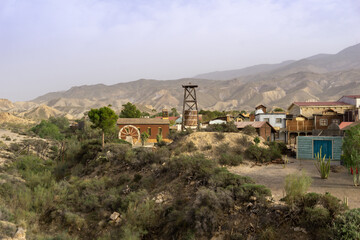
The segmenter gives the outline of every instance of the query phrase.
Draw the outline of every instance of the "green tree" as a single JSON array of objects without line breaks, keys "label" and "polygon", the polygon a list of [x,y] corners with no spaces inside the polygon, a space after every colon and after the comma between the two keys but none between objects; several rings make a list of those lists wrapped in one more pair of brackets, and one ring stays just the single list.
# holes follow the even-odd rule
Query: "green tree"
[{"label": "green tree", "polygon": [[176,108],[171,108],[171,111],[170,116],[179,116],[179,113],[178,113]]},{"label": "green tree", "polygon": [[45,120],[42,120],[41,123],[30,129],[42,138],[46,138],[50,139],[61,140],[64,138],[63,134],[60,133],[59,127],[49,121]]},{"label": "green tree", "polygon": [[49,122],[50,122],[54,124],[62,131],[67,130],[65,129],[69,128],[69,120],[65,117],[51,117],[49,118]]},{"label": "green tree", "polygon": [[103,108],[95,109],[91,109],[91,111],[89,111],[88,116],[89,117],[91,122],[92,122],[92,128],[98,128],[102,130],[102,146],[104,149],[104,143],[105,133],[109,132],[114,126],[116,122],[118,117],[112,109],[108,107],[101,107]]},{"label": "green tree", "polygon": [[285,110],[281,108],[278,107],[274,109],[273,112],[285,112]]},{"label": "green tree", "polygon": [[141,139],[142,145],[143,147],[150,136],[147,132],[143,132],[142,134],[141,132]]},{"label": "green tree", "polygon": [[133,104],[129,102],[127,103],[123,105],[122,104],[123,108],[120,114],[120,118],[140,118],[141,116],[141,111]]},{"label": "green tree", "polygon": [[358,125],[353,127],[348,130],[346,130],[345,135],[343,142],[342,148],[343,152],[343,157],[345,165],[349,168],[353,168],[354,185],[357,186],[360,182],[360,178],[359,174],[356,174],[356,169],[360,170],[359,168],[360,166],[360,125]]}]

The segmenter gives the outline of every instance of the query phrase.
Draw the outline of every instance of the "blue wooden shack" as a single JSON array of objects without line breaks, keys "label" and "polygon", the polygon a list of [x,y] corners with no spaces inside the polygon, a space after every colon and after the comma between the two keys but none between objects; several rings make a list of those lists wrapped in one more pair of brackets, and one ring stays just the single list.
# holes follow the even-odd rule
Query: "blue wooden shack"
[{"label": "blue wooden shack", "polygon": [[342,152],[342,147],[343,137],[339,136],[297,136],[297,159],[315,159],[315,155],[319,152],[321,147],[322,155],[329,159],[329,157],[333,160],[340,160]]}]

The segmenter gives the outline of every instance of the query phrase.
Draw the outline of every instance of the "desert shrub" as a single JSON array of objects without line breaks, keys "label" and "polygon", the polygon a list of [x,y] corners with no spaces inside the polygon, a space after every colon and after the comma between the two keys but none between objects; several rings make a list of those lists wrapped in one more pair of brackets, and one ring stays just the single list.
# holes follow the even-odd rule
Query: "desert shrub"
[{"label": "desert shrub", "polygon": [[267,148],[270,157],[272,160],[275,159],[282,158],[282,153],[278,145],[274,142],[276,144],[270,144],[268,150]]},{"label": "desert shrub", "polygon": [[255,144],[259,144],[260,142],[260,138],[257,136],[256,136],[253,141],[254,141]]},{"label": "desert shrub", "polygon": [[10,151],[15,152],[19,152],[21,149],[21,145],[17,143],[11,143],[9,149]]},{"label": "desert shrub", "polygon": [[207,126],[206,131],[211,132],[239,132],[239,131],[234,123],[235,122],[227,122],[229,123],[216,124],[212,124]]},{"label": "desert shrub", "polygon": [[245,148],[247,148],[252,145],[252,144],[251,140],[250,142],[247,136],[244,136],[240,137],[236,139],[236,143],[244,147]]},{"label": "desert shrub", "polygon": [[215,162],[206,158],[201,154],[197,154],[193,156],[187,156],[181,155],[180,157],[176,157],[170,160],[165,169],[169,172],[175,177],[180,175],[184,178],[189,181],[194,180],[198,181],[199,185],[206,185],[211,177],[214,171],[215,167]]},{"label": "desert shrub", "polygon": [[259,145],[251,145],[245,152],[245,154],[248,158],[256,161],[262,163],[271,161],[271,155],[269,152],[269,150],[258,146]]},{"label": "desert shrub", "polygon": [[221,144],[220,144],[217,146],[216,146],[215,150],[218,155],[226,154],[229,153],[230,149],[229,144],[223,143]]},{"label": "desert shrub", "polygon": [[215,139],[218,141],[220,141],[224,139],[225,137],[224,133],[220,132],[221,133],[215,133]]},{"label": "desert shrub", "polygon": [[256,200],[264,201],[265,197],[267,196],[271,196],[271,190],[262,185],[259,185],[250,183],[246,183],[246,184],[241,185],[233,189],[235,198],[237,200],[245,201],[249,201],[251,196],[254,196],[258,199]]},{"label": "desert shrub", "polygon": [[42,138],[46,138],[50,139],[61,140],[64,138],[64,135],[60,133],[60,131],[59,127],[51,122],[46,120],[42,120],[41,123],[32,128],[31,130],[35,133]]},{"label": "desert shrub", "polygon": [[212,145],[210,144],[206,144],[208,145],[203,146],[201,150],[203,151],[210,150],[212,149]]},{"label": "desert shrub", "polygon": [[181,139],[185,136],[191,134],[193,131],[191,129],[187,129],[184,131],[176,131],[170,130],[168,138],[174,141],[177,141]]},{"label": "desert shrub", "polygon": [[340,215],[335,219],[334,226],[334,230],[336,239],[346,240],[351,239],[360,239],[360,208],[356,208],[358,209],[351,209]]},{"label": "desert shrub", "polygon": [[8,136],[6,136],[5,139],[7,141],[11,141],[11,138]]},{"label": "desert shrub", "polygon": [[232,191],[233,188],[247,183],[255,183],[248,177],[241,176],[234,174],[230,173],[226,168],[215,168],[209,182],[211,183],[209,184],[215,188],[219,187],[226,188],[227,188]]},{"label": "desert shrub", "polygon": [[316,229],[320,227],[323,227],[330,223],[331,221],[329,210],[321,206],[317,207],[313,207],[313,208],[306,207],[304,208],[303,225],[304,225],[309,229]]},{"label": "desert shrub", "polygon": [[219,216],[221,212],[221,205],[219,201],[215,192],[209,189],[204,188],[200,188],[197,192],[193,205],[192,209],[196,233],[200,235],[206,235],[210,238],[212,233],[216,228],[219,220]]},{"label": "desert shrub", "polygon": [[130,145],[126,144],[120,144],[113,143],[109,144],[106,144],[104,150],[105,153],[106,151],[106,156],[109,161],[117,163],[132,163],[134,160],[135,156],[133,151],[132,150]]},{"label": "desert shrub", "polygon": [[194,143],[193,141],[191,141],[187,142],[184,146],[184,151],[189,152],[193,152],[198,150],[198,149]]},{"label": "desert shrub", "polygon": [[275,240],[279,239],[279,235],[276,230],[272,227],[271,226],[266,228],[261,232],[260,236],[260,240]]},{"label": "desert shrub", "polygon": [[102,151],[102,144],[100,140],[91,140],[87,141],[81,145],[81,148],[76,158],[77,158],[77,161],[81,163],[86,164],[92,160],[95,159],[98,154],[98,153]]},{"label": "desert shrub", "polygon": [[227,154],[225,153],[220,156],[219,160],[218,160],[220,164],[225,165],[233,166],[237,166],[242,163],[243,159],[242,155],[232,154]]},{"label": "desert shrub", "polygon": [[257,134],[257,132],[255,128],[252,126],[248,125],[244,127],[242,131],[244,134],[252,136]]},{"label": "desert shrub", "polygon": [[285,177],[285,189],[286,195],[285,200],[288,204],[292,204],[297,200],[302,198],[311,185],[312,181],[311,177],[307,176],[304,171],[300,174],[290,174]]}]

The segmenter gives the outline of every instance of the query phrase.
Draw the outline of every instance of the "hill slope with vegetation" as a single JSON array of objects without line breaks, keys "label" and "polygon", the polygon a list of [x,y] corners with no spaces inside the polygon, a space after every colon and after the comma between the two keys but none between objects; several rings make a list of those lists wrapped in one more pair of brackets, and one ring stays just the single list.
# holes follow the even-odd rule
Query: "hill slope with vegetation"
[{"label": "hill slope with vegetation", "polygon": [[[295,198],[289,194],[285,203],[279,205],[272,202],[270,190],[248,178],[233,174],[219,165],[217,159],[208,157],[194,149],[203,147],[194,142],[189,149],[189,143],[204,133],[185,133],[175,137],[175,141],[171,145],[153,148],[132,148],[128,143],[120,142],[112,133],[105,134],[105,148],[101,146],[101,130],[89,128],[88,122],[82,130],[65,128],[62,120],[52,119],[33,128],[35,132],[56,126],[60,135],[43,135],[48,139],[37,143],[33,141],[24,141],[11,147],[2,145],[3,150],[10,153],[5,163],[0,166],[0,221],[10,223],[9,228],[0,228],[0,236],[11,236],[20,227],[26,230],[27,239],[198,239],[248,239],[251,235],[252,239],[327,239],[336,235],[348,220],[347,215],[341,215],[344,209],[340,201],[330,195],[318,195],[301,193]],[[248,148],[230,154],[239,155],[257,143],[241,133],[205,133],[218,140],[218,147],[214,146],[214,150],[233,140],[235,134],[247,140]],[[262,149],[273,149],[270,144]],[[335,222],[341,227],[333,228]]]}]

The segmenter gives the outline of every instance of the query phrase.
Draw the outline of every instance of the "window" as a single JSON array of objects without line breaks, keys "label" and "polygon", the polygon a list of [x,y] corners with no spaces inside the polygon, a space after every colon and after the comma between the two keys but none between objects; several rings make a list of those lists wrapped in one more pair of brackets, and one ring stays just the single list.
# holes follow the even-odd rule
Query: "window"
[{"label": "window", "polygon": [[320,119],[320,126],[327,126],[328,124],[328,120],[326,119]]},{"label": "window", "polygon": [[332,123],[334,123],[338,125],[340,124],[340,120],[338,119],[334,119],[333,118]]},{"label": "window", "polygon": [[264,118],[264,122],[265,121],[269,122],[269,118]]},{"label": "window", "polygon": [[152,128],[148,127],[148,133],[150,137],[151,135],[151,129]]},{"label": "window", "polygon": [[161,135],[162,137],[162,128],[160,126],[158,129],[158,135]]},{"label": "window", "polygon": [[282,121],[282,119],[280,118],[276,118],[276,123],[281,123]]}]

